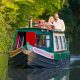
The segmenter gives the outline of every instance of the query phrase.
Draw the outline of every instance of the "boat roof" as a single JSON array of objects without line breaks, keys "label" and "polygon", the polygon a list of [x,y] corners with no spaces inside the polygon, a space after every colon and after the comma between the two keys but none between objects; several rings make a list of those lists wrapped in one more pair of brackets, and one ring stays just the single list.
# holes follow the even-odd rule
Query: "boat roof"
[{"label": "boat roof", "polygon": [[64,31],[55,30],[51,30],[42,28],[20,28],[16,30],[19,32],[38,32],[38,31],[40,32],[44,32],[49,33],[49,32],[54,33],[64,33]]}]

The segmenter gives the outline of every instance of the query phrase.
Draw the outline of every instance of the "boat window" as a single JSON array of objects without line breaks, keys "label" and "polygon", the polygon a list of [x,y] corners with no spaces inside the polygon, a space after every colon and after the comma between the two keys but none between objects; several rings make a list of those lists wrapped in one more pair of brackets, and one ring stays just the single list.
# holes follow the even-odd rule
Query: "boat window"
[{"label": "boat window", "polygon": [[64,35],[63,38],[63,44],[64,42],[63,46],[64,44],[64,49],[66,49],[66,40]]},{"label": "boat window", "polygon": [[60,35],[59,37],[60,43],[60,49],[63,49],[62,39]]},{"label": "boat window", "polygon": [[59,49],[58,37],[59,36],[55,36],[55,42],[57,50]]},{"label": "boat window", "polygon": [[64,34],[53,33],[54,45],[54,51],[62,51],[67,49],[65,36]]},{"label": "boat window", "polygon": [[26,33],[24,32],[25,33],[21,32],[23,33],[19,32],[18,33],[16,37],[15,46],[14,44],[14,49],[19,48],[25,45],[26,44],[25,37],[26,37]]},{"label": "boat window", "polygon": [[46,46],[49,47],[50,47],[50,36],[48,35],[46,35]]},{"label": "boat window", "polygon": [[37,47],[49,48],[50,46],[50,36],[48,35],[43,35],[39,34],[41,35],[37,34],[36,36],[37,40]]}]

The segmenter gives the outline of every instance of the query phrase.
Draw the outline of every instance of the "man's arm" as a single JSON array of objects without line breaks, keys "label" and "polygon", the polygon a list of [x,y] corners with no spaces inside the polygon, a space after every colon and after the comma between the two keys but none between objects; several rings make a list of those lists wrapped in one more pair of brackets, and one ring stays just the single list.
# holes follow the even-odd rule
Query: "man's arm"
[{"label": "man's arm", "polygon": [[62,31],[65,31],[65,25],[63,20],[61,20],[62,27]]}]

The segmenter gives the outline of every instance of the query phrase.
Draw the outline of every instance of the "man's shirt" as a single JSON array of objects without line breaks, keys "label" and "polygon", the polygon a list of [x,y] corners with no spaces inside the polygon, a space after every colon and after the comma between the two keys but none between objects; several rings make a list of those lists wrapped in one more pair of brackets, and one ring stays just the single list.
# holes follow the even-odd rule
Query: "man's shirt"
[{"label": "man's shirt", "polygon": [[56,20],[58,21],[54,21],[54,26],[56,30],[66,31],[65,30],[65,25],[63,20],[61,19]]}]

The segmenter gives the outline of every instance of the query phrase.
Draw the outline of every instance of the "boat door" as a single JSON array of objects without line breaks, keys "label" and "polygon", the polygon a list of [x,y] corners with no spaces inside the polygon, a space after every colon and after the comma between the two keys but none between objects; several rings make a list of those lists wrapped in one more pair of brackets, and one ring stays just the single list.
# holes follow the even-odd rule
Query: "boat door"
[{"label": "boat door", "polygon": [[29,42],[30,45],[35,46],[36,46],[36,33],[34,32],[26,32],[26,42]]}]

